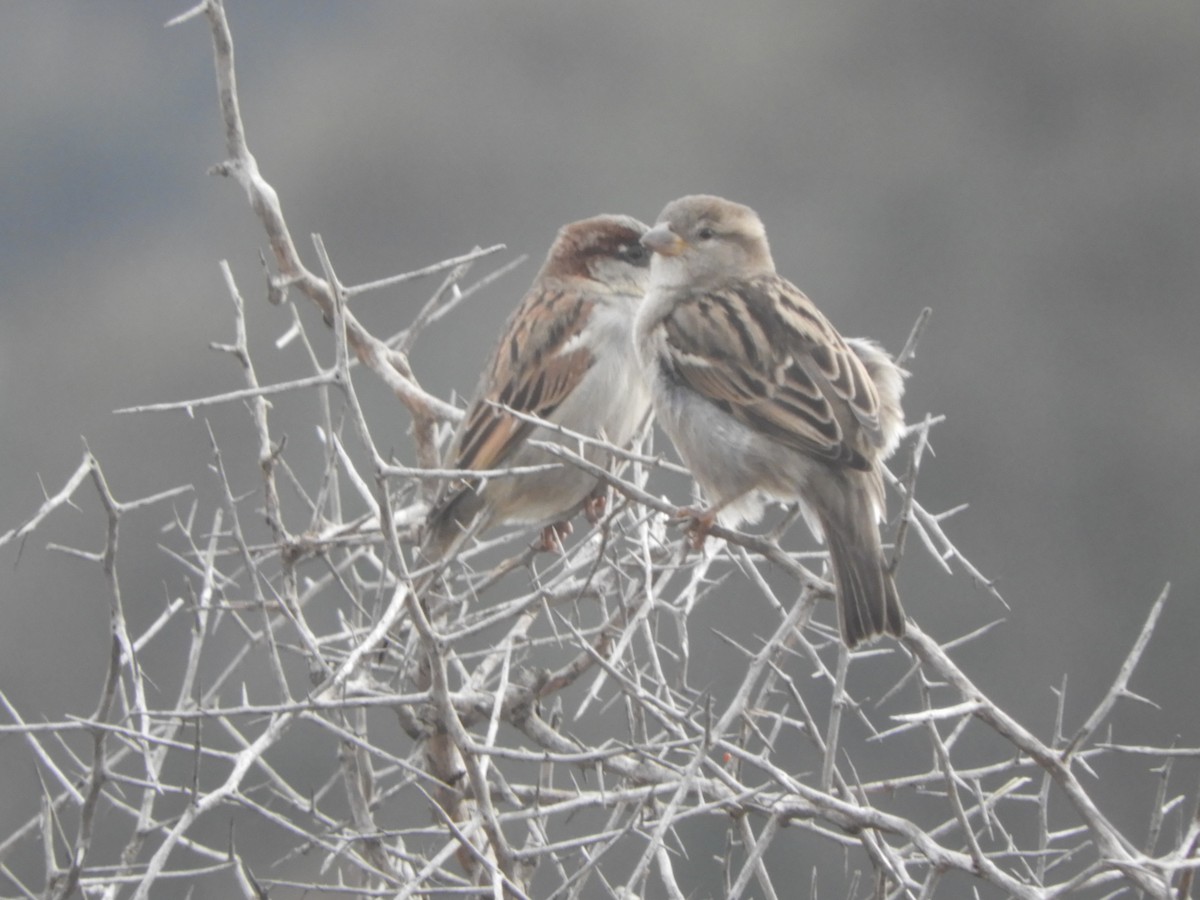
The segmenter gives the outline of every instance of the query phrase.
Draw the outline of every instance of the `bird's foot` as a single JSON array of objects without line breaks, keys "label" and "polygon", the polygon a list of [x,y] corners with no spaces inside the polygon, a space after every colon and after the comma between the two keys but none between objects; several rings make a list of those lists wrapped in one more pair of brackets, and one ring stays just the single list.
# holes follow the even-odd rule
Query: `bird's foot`
[{"label": "bird's foot", "polygon": [[688,507],[680,510],[676,515],[679,520],[689,520],[686,529],[686,535],[690,548],[694,550],[702,550],[710,530],[716,522],[717,508],[702,508]]},{"label": "bird's foot", "polygon": [[562,521],[550,524],[543,528],[539,539],[534,545],[534,549],[539,552],[564,552],[563,542],[573,531],[573,527],[569,521]]},{"label": "bird's foot", "polygon": [[602,520],[607,510],[608,500],[608,492],[606,487],[602,487],[585,499],[583,509],[586,518],[590,525],[595,525]]}]

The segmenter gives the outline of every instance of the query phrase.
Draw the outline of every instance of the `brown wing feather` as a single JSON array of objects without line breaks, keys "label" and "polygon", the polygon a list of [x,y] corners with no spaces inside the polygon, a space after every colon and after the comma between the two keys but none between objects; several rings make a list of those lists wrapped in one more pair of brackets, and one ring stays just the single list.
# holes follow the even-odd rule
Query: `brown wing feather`
[{"label": "brown wing feather", "polygon": [[[566,290],[533,289],[527,295],[507,323],[449,453],[448,466],[458,469],[481,471],[503,467],[535,427],[495,407],[492,402],[547,419],[579,383],[594,362],[591,352],[581,346],[570,350],[569,343],[579,334],[591,313],[594,302]],[[476,481],[472,478],[446,484],[429,515],[421,551],[430,559],[440,559],[487,506]]]},{"label": "brown wing feather", "polygon": [[663,320],[671,368],[678,379],[745,424],[796,450],[835,463],[862,469],[870,468],[869,453],[879,440],[879,400],[865,368],[829,323],[804,294],[778,275],[766,275],[732,282],[682,298]]},{"label": "brown wing feather", "polygon": [[451,462],[453,468],[481,470],[499,467],[526,438],[533,426],[499,410],[490,403],[497,403],[546,419],[578,385],[595,360],[587,348],[566,349],[569,342],[579,334],[590,315],[595,302],[562,290],[542,290],[529,293],[511,318],[480,383],[490,387],[476,395],[457,438]]}]

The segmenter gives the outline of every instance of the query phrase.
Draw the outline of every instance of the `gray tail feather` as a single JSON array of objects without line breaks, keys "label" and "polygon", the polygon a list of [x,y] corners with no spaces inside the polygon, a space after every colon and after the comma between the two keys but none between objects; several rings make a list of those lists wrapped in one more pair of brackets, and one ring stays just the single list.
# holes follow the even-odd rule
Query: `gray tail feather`
[{"label": "gray tail feather", "polygon": [[[419,563],[433,564],[430,571],[418,578],[411,588],[424,606],[427,589],[440,577],[442,566],[438,565],[458,550],[463,542],[478,531],[484,523],[479,520],[484,507],[483,500],[472,486],[465,486],[454,493],[446,495],[428,514],[417,557]],[[382,661],[386,657],[389,641],[385,640],[379,649],[378,660]]]},{"label": "gray tail feather", "polygon": [[426,562],[439,562],[458,549],[459,543],[470,534],[478,530],[476,521],[484,508],[484,500],[471,484],[446,497],[429,513],[420,547],[420,555]]},{"label": "gray tail feather", "polygon": [[905,619],[896,588],[883,553],[877,529],[863,497],[863,510],[853,510],[846,522],[835,522],[823,517],[822,523],[838,593],[838,617],[841,634],[847,646],[853,648],[865,641],[869,642],[886,633],[898,638],[905,634]]}]

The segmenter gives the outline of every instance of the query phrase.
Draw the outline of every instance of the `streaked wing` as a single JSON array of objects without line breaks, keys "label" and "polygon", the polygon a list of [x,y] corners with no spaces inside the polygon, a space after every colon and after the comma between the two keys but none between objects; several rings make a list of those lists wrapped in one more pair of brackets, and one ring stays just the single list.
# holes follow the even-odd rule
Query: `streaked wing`
[{"label": "streaked wing", "polygon": [[664,319],[669,368],[680,381],[750,427],[798,451],[832,462],[863,469],[871,467],[866,455],[879,439],[879,399],[862,363],[808,298],[783,278],[773,275],[728,283],[714,290],[694,292],[679,301]]},{"label": "streaked wing", "polygon": [[559,405],[575,389],[595,361],[591,351],[580,343],[579,336],[591,314],[595,301],[571,290],[535,288],[527,295],[507,323],[505,333],[496,348],[458,436],[451,464],[454,468],[480,470],[500,467],[525,439],[534,426],[505,413],[490,404],[488,400],[543,418],[550,418]]}]

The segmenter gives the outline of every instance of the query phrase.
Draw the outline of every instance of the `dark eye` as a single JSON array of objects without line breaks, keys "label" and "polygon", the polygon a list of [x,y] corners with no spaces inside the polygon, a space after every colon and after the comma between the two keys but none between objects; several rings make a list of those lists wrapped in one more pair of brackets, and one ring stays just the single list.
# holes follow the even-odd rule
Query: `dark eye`
[{"label": "dark eye", "polygon": [[713,228],[709,226],[702,226],[697,232],[697,237],[702,240],[709,240],[716,236]]},{"label": "dark eye", "polygon": [[647,253],[646,249],[639,244],[622,245],[620,249],[620,255],[624,258],[632,262],[638,262],[644,259]]}]

